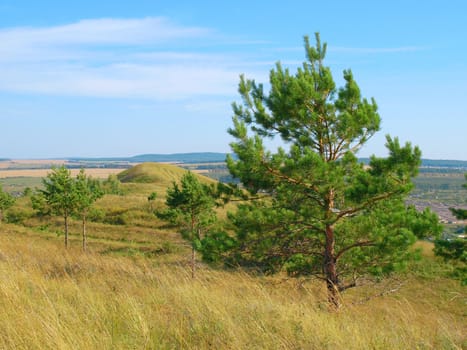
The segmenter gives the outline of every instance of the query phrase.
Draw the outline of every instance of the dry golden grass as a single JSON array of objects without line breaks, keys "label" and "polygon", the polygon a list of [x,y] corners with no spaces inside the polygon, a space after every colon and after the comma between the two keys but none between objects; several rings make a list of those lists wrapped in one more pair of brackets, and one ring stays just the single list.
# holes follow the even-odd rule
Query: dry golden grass
[{"label": "dry golden grass", "polygon": [[444,279],[416,279],[406,284],[396,293],[358,303],[366,295],[373,295],[377,290],[363,287],[347,295],[344,308],[339,314],[329,313],[323,301],[324,293],[320,283],[309,282],[299,283],[279,277],[254,277],[241,272],[216,271],[201,265],[196,279],[192,280],[184,260],[161,264],[158,258],[110,256],[95,253],[83,254],[76,246],[68,251],[63,250],[61,240],[20,226],[4,225],[0,227],[0,306],[2,313],[0,320],[0,348],[5,349],[461,349],[466,346],[466,294],[456,282]]},{"label": "dry golden grass", "polygon": [[[321,281],[301,281],[279,277],[255,277],[242,272],[216,270],[200,264],[196,279],[191,279],[189,265],[189,248],[176,232],[166,227],[151,213],[147,197],[153,191],[159,192],[155,206],[163,204],[167,184],[149,183],[127,183],[122,186],[126,196],[106,195],[96,203],[97,209],[124,222],[118,226],[102,222],[88,222],[89,254],[81,253],[80,221],[72,220],[70,226],[71,249],[65,251],[61,234],[63,222],[61,218],[43,219],[28,217],[23,221],[27,227],[0,223],[0,308],[3,312],[0,321],[0,349],[460,349],[467,348],[466,334],[467,298],[465,291],[458,282],[439,276],[435,265],[417,266],[412,275],[400,276],[401,284],[385,282],[352,289],[344,296],[344,308],[337,314],[328,311],[325,301],[326,295]],[[30,211],[29,198],[19,198],[15,206],[17,210]],[[420,242],[424,258],[433,259],[430,243]],[[398,289],[393,293],[384,293],[392,289]]]},{"label": "dry golden grass", "polygon": [[[43,177],[48,176],[46,175],[52,171],[49,169],[26,169],[22,170],[17,169],[13,170],[0,170],[0,178],[23,177]],[[120,168],[84,168],[86,174],[95,178],[106,178],[110,175],[119,173],[123,170]],[[75,176],[79,173],[80,169],[70,169],[72,176]]]}]

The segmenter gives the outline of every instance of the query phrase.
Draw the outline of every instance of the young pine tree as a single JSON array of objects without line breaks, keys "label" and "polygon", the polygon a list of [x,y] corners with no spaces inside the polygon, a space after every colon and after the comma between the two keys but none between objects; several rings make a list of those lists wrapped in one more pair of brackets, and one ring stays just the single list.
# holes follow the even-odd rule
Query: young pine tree
[{"label": "young pine tree", "polygon": [[209,227],[216,219],[214,210],[215,202],[213,195],[213,188],[200,182],[193,172],[187,172],[182,178],[179,184],[175,183],[167,190],[166,199],[167,210],[158,213],[158,216],[178,226],[181,230],[182,236],[191,243],[191,266],[192,276],[194,279],[195,273],[195,250],[199,248],[204,234]]},{"label": "young pine tree", "polygon": [[[42,181],[44,188],[37,197],[35,201],[37,205],[41,204],[43,206],[52,214],[62,216],[64,220],[65,246],[67,249],[69,245],[68,238],[69,229],[68,225],[70,216],[74,213],[78,205],[78,197],[75,186],[75,182],[71,175],[70,171],[64,166],[56,168],[55,166],[52,170]],[[42,211],[44,208],[38,208]]]},{"label": "young pine tree", "polygon": [[100,198],[105,194],[101,187],[99,180],[90,177],[86,175],[84,169],[81,169],[77,176],[75,181],[76,201],[76,211],[80,214],[82,221],[82,248],[85,252],[87,248],[87,242],[86,221],[87,215],[96,200]]}]

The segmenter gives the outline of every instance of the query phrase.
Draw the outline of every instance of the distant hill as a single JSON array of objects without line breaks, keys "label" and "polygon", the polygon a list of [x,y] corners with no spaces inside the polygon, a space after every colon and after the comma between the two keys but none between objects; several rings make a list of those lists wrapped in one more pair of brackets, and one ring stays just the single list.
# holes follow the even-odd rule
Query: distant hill
[{"label": "distant hill", "polygon": [[440,160],[422,159],[422,167],[446,168],[462,168],[467,169],[467,161],[457,160]]},{"label": "distant hill", "polygon": [[[144,162],[119,173],[117,176],[120,181],[124,183],[154,183],[163,184],[170,186],[174,181],[178,182],[187,171],[187,170],[174,165],[150,162]],[[212,183],[215,181],[198,173],[199,180],[206,183]]]},{"label": "distant hill", "polygon": [[[147,154],[137,155],[130,157],[122,157],[82,158],[78,157],[70,158],[64,158],[64,160],[82,162],[84,161],[89,162],[127,162],[132,163],[155,162],[191,163],[210,163],[225,162],[228,153],[204,152],[197,152],[193,153],[156,154]],[[444,160],[422,159],[422,167],[458,168],[467,168],[467,161],[459,160]],[[369,163],[369,158],[358,158],[362,163]]]},{"label": "distant hill", "polygon": [[[440,160],[426,159],[422,159],[421,169],[422,168],[443,169],[454,170],[467,171],[467,161],[459,160]],[[367,164],[369,163],[369,158],[360,158],[359,160],[364,163]]]},{"label": "distant hill", "polygon": [[162,162],[185,163],[211,163],[224,162],[228,153],[202,152],[198,152],[194,153],[187,153],[165,154],[146,154],[129,157],[94,158],[70,158],[67,160],[81,162],[85,161],[98,162],[127,162],[131,163],[154,162]]},{"label": "distant hill", "polygon": [[152,154],[138,155],[130,158],[130,162],[169,162],[192,163],[219,162],[225,162],[227,154],[225,153],[202,152],[200,153],[189,153],[167,154]]}]

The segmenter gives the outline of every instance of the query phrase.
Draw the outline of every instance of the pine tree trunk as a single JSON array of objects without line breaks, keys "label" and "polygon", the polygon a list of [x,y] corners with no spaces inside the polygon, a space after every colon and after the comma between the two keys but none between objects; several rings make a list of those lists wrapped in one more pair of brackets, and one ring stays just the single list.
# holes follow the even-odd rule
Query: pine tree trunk
[{"label": "pine tree trunk", "polygon": [[328,301],[331,307],[336,310],[340,308],[340,299],[338,287],[339,282],[338,279],[334,247],[335,243],[334,235],[334,231],[332,226],[326,226],[326,241],[324,259],[324,272],[326,280],[327,289],[328,295]]},{"label": "pine tree trunk", "polygon": [[86,226],[86,216],[87,215],[83,214],[82,219],[82,240],[83,238],[82,244],[82,248],[85,253],[87,249],[87,243]]},{"label": "pine tree trunk", "polygon": [[[338,288],[339,284],[337,270],[335,252],[335,244],[334,227],[330,224],[326,224],[325,233],[326,240],[325,241],[324,264],[324,274],[326,279],[326,283],[328,295],[328,300],[330,307],[336,310],[340,308],[340,297]],[[334,208],[334,200],[335,194],[333,189],[330,189],[327,200],[327,211],[326,215],[328,220],[332,217]]]},{"label": "pine tree trunk", "polygon": [[68,249],[68,215],[66,214],[64,215],[65,227],[65,248]]}]

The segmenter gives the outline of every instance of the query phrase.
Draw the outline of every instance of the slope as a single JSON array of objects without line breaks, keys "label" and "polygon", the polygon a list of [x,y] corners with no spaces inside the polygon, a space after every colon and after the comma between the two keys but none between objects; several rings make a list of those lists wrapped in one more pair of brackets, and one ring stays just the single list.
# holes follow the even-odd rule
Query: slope
[{"label": "slope", "polygon": [[[170,186],[174,181],[176,182],[180,181],[181,177],[188,171],[180,167],[169,164],[146,162],[135,166],[122,172],[117,175],[118,179],[123,183],[156,183],[159,185],[163,185]],[[215,181],[207,177],[197,174],[200,180],[205,183],[214,183]]]}]

